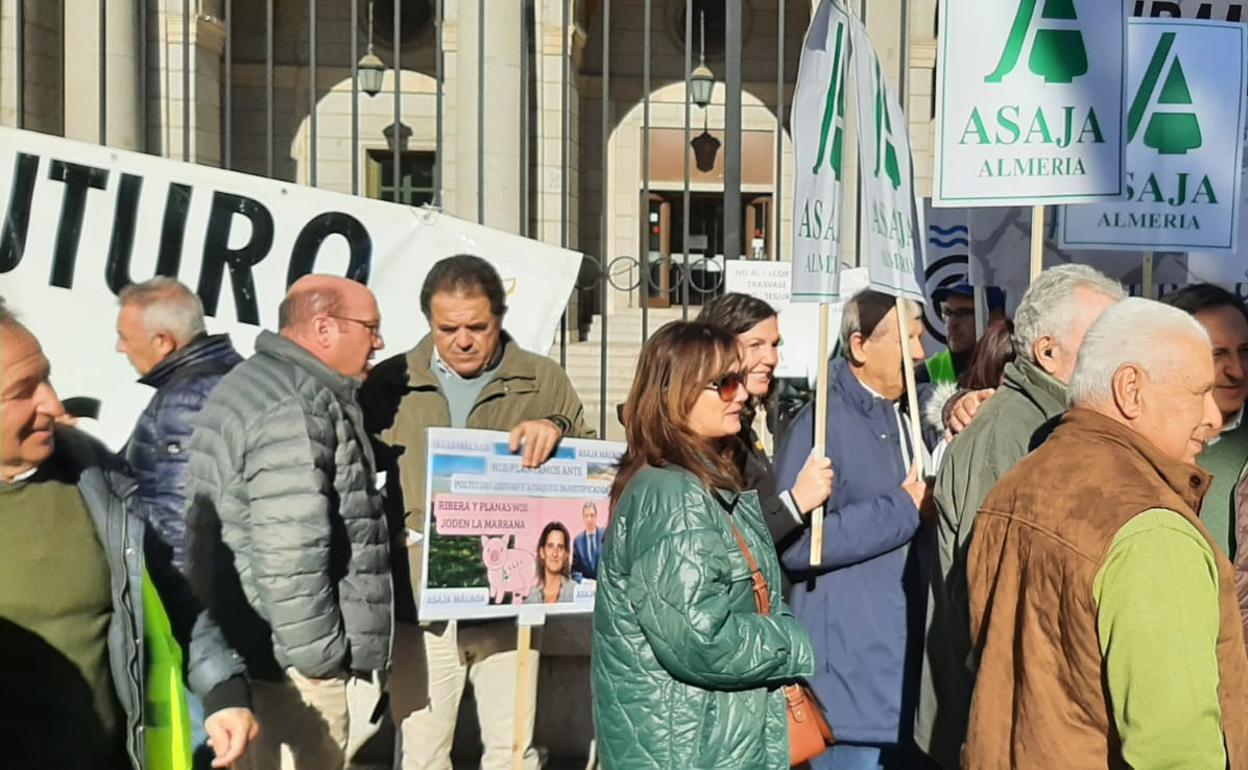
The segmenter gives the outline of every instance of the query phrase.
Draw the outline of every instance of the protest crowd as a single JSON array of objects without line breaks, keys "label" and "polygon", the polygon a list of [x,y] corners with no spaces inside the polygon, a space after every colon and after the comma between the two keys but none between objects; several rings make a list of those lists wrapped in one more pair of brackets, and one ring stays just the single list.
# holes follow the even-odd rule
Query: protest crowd
[{"label": "protest crowd", "polygon": [[[556,524],[543,528],[531,604],[567,601],[579,580],[597,579],[590,678],[598,763],[604,768],[759,767],[866,768],[1241,767],[1248,759],[1248,663],[1243,630],[1248,566],[1235,544],[1248,526],[1248,449],[1243,418],[1248,391],[1248,311],[1236,295],[1210,284],[1185,286],[1157,301],[1130,297],[1096,269],[1072,264],[1040,274],[1009,321],[1002,317],[934,363],[924,357],[918,306],[868,288],[846,302],[836,352],[827,363],[825,423],[811,402],[791,416],[770,457],[758,432],[773,409],[781,341],[774,309],[754,296],[723,294],[695,320],[668,323],[646,341],[621,417],[627,434],[604,530],[595,504],[583,508],[584,533]],[[118,454],[78,430],[54,391],[52,365],[18,315],[0,309],[0,395],[3,399],[0,616],[12,658],[3,699],[23,721],[12,768],[188,768],[177,747],[189,746],[195,767],[345,768],[351,688],[372,684],[399,733],[396,768],[447,768],[465,686],[474,690],[484,768],[539,767],[531,714],[517,727],[514,709],[521,680],[513,621],[423,622],[418,613],[428,427],[504,430],[524,467],[543,466],[565,439],[591,436],[578,395],[556,362],[519,347],[504,330],[506,292],[493,266],[467,254],[437,262],[418,295],[432,331],[413,349],[372,364],[384,345],[381,307],[366,286],[320,273],[296,280],[281,305],[277,332],[263,331],[244,361],[226,336],[207,334],[199,298],[175,279],[158,277],[120,292],[116,346],[155,393]],[[920,414],[910,414],[903,349],[918,373]],[[941,313],[956,318],[967,292],[959,285],[941,295]],[[182,733],[153,686],[184,701]],[[828,729],[799,755],[801,724]],[[527,686],[536,690],[539,644],[533,646]],[[823,516],[821,543],[809,522]]]},{"label": "protest crowd", "polygon": [[[227,150],[190,198],[190,44],[231,46],[230,21],[182,8],[182,164],[108,146],[107,88],[99,88],[100,148],[46,136],[23,123],[0,129],[0,190],[11,190],[0,225],[0,472],[0,770],[463,770],[465,749],[481,770],[563,770],[539,735],[544,704],[584,718],[587,770],[1248,770],[1248,544],[1248,361],[1243,258],[1213,279],[1190,267],[1203,257],[1238,258],[1245,244],[1248,37],[1238,3],[1222,25],[1205,2],[1177,22],[1142,17],[1144,2],[943,0],[929,5],[933,172],[916,168],[906,115],[867,32],[866,3],[796,3],[805,18],[786,145],[785,2],[777,3],[778,107],[752,94],[742,124],[741,0],[716,32],[728,79],[718,88],[706,60],[707,3],[699,1],[699,67],[686,46],[684,141],[672,125],[655,127],[655,148],[683,152],[683,228],[651,183],[650,137],[650,0],[644,0],[644,89],[642,110],[610,99],[611,3],[564,3],[562,27],[522,28],[514,68],[484,26],[511,33],[504,0],[461,4],[445,33],[442,3],[377,3],[391,24],[393,124],[370,114],[389,150],[358,142],[361,68],[378,95],[384,79],[368,2],[366,55],[347,62],[353,111],[349,184],[389,189],[394,204],[317,191],[316,0],[308,13],[309,66],[283,64],[278,82],[308,89],[309,121],[289,145],[310,158],[309,186],[274,176],[274,3],[267,3],[266,61],[239,76],[247,93],[265,91],[267,180],[241,173]],[[476,196],[475,224],[442,207],[443,43],[452,43],[455,104],[478,102],[448,129],[458,145],[475,122],[476,168],[452,161],[459,205]],[[608,395],[608,315],[638,300],[641,343],[625,396]],[[539,347],[596,315],[601,326],[596,406],[569,364]],[[132,366],[147,406],[120,410],[128,438],[115,447],[91,423],[122,359]],[[519,133],[517,164],[495,151],[509,99],[500,72],[516,70],[523,123],[565,118],[558,140]],[[573,229],[601,220],[597,284],[584,286],[582,244],[569,241],[569,194],[603,196]],[[437,41],[435,79],[400,88],[401,47]],[[436,108],[436,152],[425,152],[399,114],[427,98]],[[785,292],[699,286],[692,276],[755,271]],[[27,2],[0,17],[4,52],[15,38],[23,88]],[[641,230],[635,287],[619,288],[620,245]],[[690,195],[701,210],[731,237],[716,245],[690,230]],[[509,231],[484,216],[503,191],[524,209]],[[1012,241],[1029,208],[1031,271],[1023,283]],[[427,10],[437,32],[403,31],[402,5]],[[571,118],[601,104],[601,146]],[[671,306],[680,289],[685,318],[650,325],[649,309]],[[524,182],[485,182],[487,166],[520,166]],[[571,665],[559,634],[574,626],[587,642]],[[550,8],[525,0],[519,22],[549,24]],[[680,20],[690,46],[695,3],[665,3]],[[111,52],[101,1],[99,63],[130,61]],[[362,758],[361,735],[383,744],[384,766]],[[886,57],[910,78],[909,40]],[[143,172],[166,202],[139,204]],[[1187,281],[1153,276],[1182,257]],[[548,80],[561,37],[565,84]],[[604,163],[569,172],[568,150]],[[644,144],[607,133],[644,124]],[[604,17],[602,39],[586,48],[593,14]],[[691,140],[689,110],[697,103],[704,131]],[[679,271],[667,229],[683,229]],[[558,113],[527,93],[569,99]],[[758,160],[740,167],[746,129]],[[629,220],[607,192],[645,212]],[[603,53],[600,81],[580,67]],[[956,280],[930,279],[960,257]],[[742,185],[775,190],[742,202]],[[859,165],[842,188],[843,156]],[[177,27],[164,3],[160,35]]]}]

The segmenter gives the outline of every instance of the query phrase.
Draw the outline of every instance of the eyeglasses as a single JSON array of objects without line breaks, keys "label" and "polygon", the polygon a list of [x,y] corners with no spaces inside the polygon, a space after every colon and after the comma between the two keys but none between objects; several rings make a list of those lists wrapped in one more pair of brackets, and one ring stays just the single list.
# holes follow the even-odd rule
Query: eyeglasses
[{"label": "eyeglasses", "polygon": [[973,308],[951,309],[946,305],[941,307],[941,315],[944,320],[970,320],[974,318],[975,312]]},{"label": "eyeglasses", "polygon": [[744,375],[738,372],[733,372],[723,376],[712,383],[706,386],[706,390],[715,390],[722,402],[728,403],[732,402],[735,398],[739,389],[744,386]]},{"label": "eyeglasses", "polygon": [[346,321],[357,323],[364,327],[370,334],[373,338],[380,338],[380,321],[372,322],[350,317],[331,315],[330,317],[337,320]]}]

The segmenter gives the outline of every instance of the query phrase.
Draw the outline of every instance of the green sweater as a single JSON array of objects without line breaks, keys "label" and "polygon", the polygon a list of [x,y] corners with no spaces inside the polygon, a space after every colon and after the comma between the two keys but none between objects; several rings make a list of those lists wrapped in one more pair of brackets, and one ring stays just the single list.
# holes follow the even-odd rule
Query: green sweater
[{"label": "green sweater", "polygon": [[1172,510],[1154,509],[1136,516],[1119,530],[1093,585],[1099,639],[1114,719],[1121,741],[1122,758],[1135,770],[1170,768],[1222,770],[1226,765],[1218,695],[1219,673],[1216,651],[1220,623],[1218,579],[1214,553],[1194,526]]},{"label": "green sweater", "polygon": [[84,769],[125,767],[124,718],[114,689],[107,651],[107,631],[113,614],[109,568],[88,511],[75,484],[61,470],[47,463],[29,480],[0,484],[0,645],[3,673],[0,677],[0,720],[21,740],[13,766]]},{"label": "green sweater", "polygon": [[1200,517],[1216,544],[1233,560],[1236,552],[1234,516],[1234,496],[1236,487],[1242,476],[1248,457],[1248,420],[1244,420],[1236,428],[1223,434],[1217,442],[1207,447],[1197,458],[1197,464],[1214,477],[1202,504]]}]

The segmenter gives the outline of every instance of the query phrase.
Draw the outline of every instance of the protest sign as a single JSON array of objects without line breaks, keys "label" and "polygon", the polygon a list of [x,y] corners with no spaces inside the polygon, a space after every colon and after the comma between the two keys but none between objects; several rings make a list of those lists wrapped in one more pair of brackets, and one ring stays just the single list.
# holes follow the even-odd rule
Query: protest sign
[{"label": "protest sign", "polygon": [[897,98],[883,74],[882,67],[864,26],[856,17],[851,17],[855,76],[862,206],[866,221],[863,248],[872,288],[897,296],[925,302],[922,275],[924,266],[921,214],[917,209],[913,188],[913,164],[907,120]]},{"label": "protest sign", "polygon": [[1081,203],[1120,197],[1125,190],[1122,134],[1128,0],[1011,0],[1007,1],[945,0],[940,7],[934,200],[937,206]]},{"label": "protest sign", "polygon": [[1210,19],[1222,21],[1240,22],[1245,19],[1245,3],[1234,0],[1132,0],[1132,15],[1138,17],[1171,18],[1189,18]]},{"label": "protest sign", "polygon": [[792,129],[795,167],[794,234],[792,297],[793,302],[828,302],[838,295],[837,277],[841,256],[842,178],[844,149],[846,145],[845,96],[850,45],[849,18],[841,8],[830,0],[822,0],[805,36],[792,110]]},{"label": "protest sign", "polygon": [[1234,254],[1241,196],[1242,162],[1248,33],[1243,24],[1190,20],[1130,19],[1129,24],[1129,105],[1127,125],[1127,194],[1123,200],[1064,208],[1059,237],[1063,247],[1098,249],[1193,250]]},{"label": "protest sign", "polygon": [[0,209],[5,215],[0,232],[0,293],[41,341],[55,372],[54,382],[62,396],[93,396],[104,404],[95,432],[114,448],[122,444],[151,394],[115,347],[116,293],[127,284],[161,274],[177,277],[197,292],[204,305],[211,333],[228,333],[241,353],[248,355],[260,328],[276,329],[278,306],[290,282],[311,271],[344,275],[368,284],[378,297],[387,356],[402,352],[419,341],[428,328],[417,299],[425,276],[436,260],[466,251],[484,257],[498,269],[508,293],[507,330],[523,348],[544,353],[549,348],[581,263],[581,255],[434,212],[24,131],[0,129]]},{"label": "protest sign", "polygon": [[[609,492],[624,444],[565,438],[551,459],[538,469],[523,469],[520,456],[510,452],[508,433],[434,428],[428,434],[426,507],[424,565],[419,611],[422,620],[517,617],[522,607],[540,605],[549,614],[592,612],[601,540],[610,519]],[[550,590],[557,600],[548,604],[542,600],[544,590]],[[547,549],[538,548],[543,534],[547,533]],[[563,540],[562,561],[557,543]],[[592,521],[597,535],[588,533]]]},{"label": "protest sign", "polygon": [[[1029,285],[1027,257],[1031,244],[1031,209],[1026,207],[969,209],[968,214],[970,234],[969,273],[971,283],[976,286],[998,286],[1006,292],[1007,313],[1011,316]],[[1075,250],[1063,248],[1057,242],[1058,223],[1052,223],[1045,229],[1043,263],[1045,269],[1066,264],[1086,264],[1119,281],[1133,294],[1145,295],[1142,254],[1138,251]],[[1183,285],[1189,281],[1188,260],[1181,254],[1163,252],[1155,255],[1152,281],[1159,296],[1175,285]]]}]

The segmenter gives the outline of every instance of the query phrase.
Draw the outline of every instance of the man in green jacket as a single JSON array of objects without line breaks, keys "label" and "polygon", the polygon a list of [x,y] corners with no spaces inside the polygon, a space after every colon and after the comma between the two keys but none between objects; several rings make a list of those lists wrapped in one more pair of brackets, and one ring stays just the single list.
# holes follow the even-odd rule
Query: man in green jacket
[{"label": "man in green jacket", "polygon": [[1197,458],[1197,464],[1214,476],[1210,488],[1203,500],[1200,512],[1202,522],[1208,529],[1216,544],[1234,561],[1236,552],[1235,521],[1233,501],[1235,486],[1242,477],[1248,457],[1248,424],[1243,419],[1245,402],[1248,398],[1248,310],[1236,295],[1218,286],[1206,283],[1190,285],[1169,294],[1161,301],[1191,314],[1209,334],[1212,343],[1216,382],[1213,394],[1223,420],[1222,432],[1210,439],[1205,449]]},{"label": "man in green jacket", "polygon": [[[551,359],[521,349],[502,329],[507,299],[500,276],[488,262],[476,256],[460,255],[441,260],[430,271],[421,290],[421,305],[431,331],[412,351],[381,363],[372,373],[359,395],[377,452],[378,469],[385,472],[388,511],[397,537],[391,549],[394,558],[396,627],[390,691],[392,711],[402,734],[402,767],[407,770],[418,768],[451,768],[450,755],[465,679],[473,683],[484,750],[481,767],[511,767],[517,663],[515,622],[510,621],[416,624],[424,538],[427,428],[444,427],[510,431],[512,451],[522,452],[525,467],[538,467],[550,457],[563,437],[588,437],[581,402],[565,372]],[[532,714],[525,733],[524,768],[537,770],[537,753],[532,747]],[[530,688],[536,692],[537,664],[531,666]]]},{"label": "man in green jacket", "polygon": [[927,627],[919,703],[916,714],[915,736],[917,744],[946,770],[958,769],[960,748],[965,734],[974,676],[967,664],[970,648],[966,561],[974,519],[985,497],[998,480],[1042,440],[1068,406],[1067,389],[1084,335],[1104,310],[1124,297],[1121,286],[1093,269],[1082,265],[1066,265],[1046,271],[1031,284],[1015,315],[1014,346],[1018,357],[1005,370],[1004,382],[995,395],[983,405],[972,424],[953,441],[938,472],[934,495],[938,509],[936,537],[927,540],[926,566],[930,580]]}]

